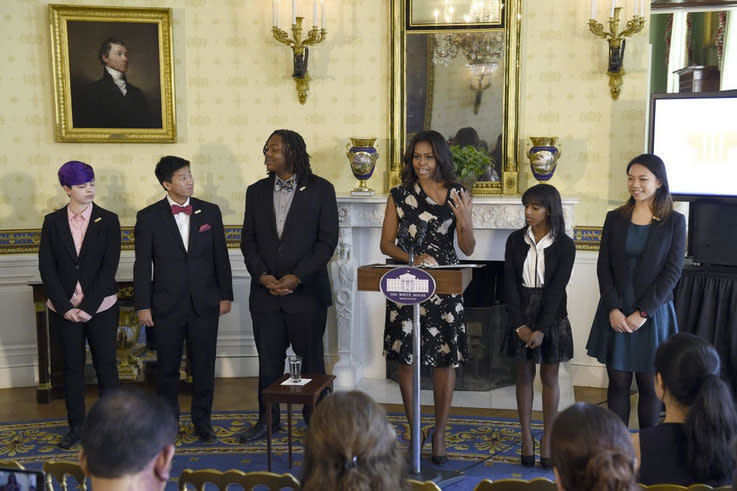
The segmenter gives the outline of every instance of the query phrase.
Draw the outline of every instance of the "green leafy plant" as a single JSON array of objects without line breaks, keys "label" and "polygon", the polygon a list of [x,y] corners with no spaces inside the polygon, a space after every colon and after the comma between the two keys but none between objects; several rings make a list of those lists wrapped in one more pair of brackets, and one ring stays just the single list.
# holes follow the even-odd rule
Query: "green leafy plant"
[{"label": "green leafy plant", "polygon": [[459,180],[464,183],[473,183],[485,172],[488,167],[493,165],[493,160],[487,153],[482,150],[470,145],[463,146],[455,145],[451,145],[450,148],[452,158]]}]

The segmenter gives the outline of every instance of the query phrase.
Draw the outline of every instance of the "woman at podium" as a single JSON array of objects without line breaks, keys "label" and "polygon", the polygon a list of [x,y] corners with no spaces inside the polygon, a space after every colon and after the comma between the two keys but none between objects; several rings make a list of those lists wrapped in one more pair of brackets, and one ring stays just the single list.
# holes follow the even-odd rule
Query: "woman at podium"
[{"label": "woman at podium", "polygon": [[[380,245],[382,253],[401,263],[408,264],[410,250],[414,250],[414,265],[419,266],[455,264],[459,263],[454,247],[454,238],[465,255],[472,255],[475,246],[471,218],[471,196],[459,185],[448,145],[442,135],[435,131],[423,131],[413,136],[403,157],[402,183],[391,189],[387,202]],[[448,459],[445,444],[445,429],[455,384],[455,368],[464,364],[467,359],[467,339],[464,321],[463,299],[461,294],[436,294],[420,305],[421,325],[421,364],[433,367],[433,387],[435,407],[435,429],[432,435],[432,461],[440,465]],[[384,340],[384,353],[387,359],[399,361],[399,384],[408,421],[412,421],[412,338],[413,306],[403,306],[387,300]]]}]

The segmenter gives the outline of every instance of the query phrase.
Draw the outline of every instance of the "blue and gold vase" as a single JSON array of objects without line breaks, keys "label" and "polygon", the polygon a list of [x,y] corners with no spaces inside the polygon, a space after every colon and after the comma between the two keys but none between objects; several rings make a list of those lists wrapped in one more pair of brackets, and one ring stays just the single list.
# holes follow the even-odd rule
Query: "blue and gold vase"
[{"label": "blue and gold vase", "polygon": [[558,137],[529,137],[532,142],[532,146],[527,154],[530,161],[530,166],[535,179],[542,183],[549,180],[553,175],[557,165],[557,162],[561,154],[560,149],[556,146]]},{"label": "blue and gold vase", "polygon": [[374,145],[376,138],[350,138],[351,142],[347,146],[347,154],[353,174],[360,182],[359,186],[355,188],[351,191],[351,195],[358,196],[373,196],[376,192],[367,186],[366,181],[372,176],[379,154]]}]

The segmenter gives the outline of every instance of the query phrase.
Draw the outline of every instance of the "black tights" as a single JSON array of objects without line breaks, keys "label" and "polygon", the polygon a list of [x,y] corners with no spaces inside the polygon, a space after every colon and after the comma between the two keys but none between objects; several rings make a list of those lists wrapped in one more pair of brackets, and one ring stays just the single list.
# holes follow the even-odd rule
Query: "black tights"
[{"label": "black tights", "polygon": [[[660,419],[661,404],[655,393],[654,386],[654,374],[635,372],[639,396],[638,401],[638,416],[640,429],[656,426]],[[630,389],[632,381],[632,372],[620,371],[607,367],[609,382],[607,393],[608,408],[620,417],[626,426],[629,422],[630,408]]]}]

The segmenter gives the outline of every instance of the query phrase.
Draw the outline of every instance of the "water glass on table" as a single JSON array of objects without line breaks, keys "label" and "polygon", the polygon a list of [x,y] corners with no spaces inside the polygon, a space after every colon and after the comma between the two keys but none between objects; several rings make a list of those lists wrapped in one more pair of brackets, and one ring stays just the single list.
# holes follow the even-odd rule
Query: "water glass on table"
[{"label": "water glass on table", "polygon": [[294,354],[289,356],[289,363],[290,377],[293,382],[297,383],[301,381],[302,363],[302,356]]}]

